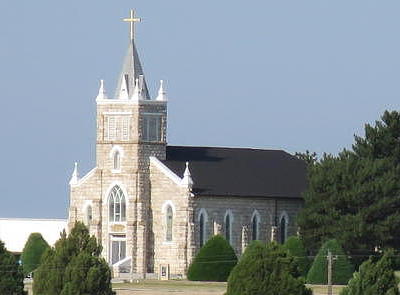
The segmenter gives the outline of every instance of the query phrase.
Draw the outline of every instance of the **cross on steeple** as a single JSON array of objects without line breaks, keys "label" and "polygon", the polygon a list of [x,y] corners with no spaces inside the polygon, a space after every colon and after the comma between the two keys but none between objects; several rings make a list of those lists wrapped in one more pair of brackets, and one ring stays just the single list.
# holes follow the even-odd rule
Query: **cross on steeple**
[{"label": "cross on steeple", "polygon": [[134,40],[134,28],[135,22],[141,22],[141,18],[136,18],[135,16],[135,12],[132,8],[130,11],[130,18],[124,18],[123,21],[125,22],[129,22],[130,24],[130,39],[133,40]]}]

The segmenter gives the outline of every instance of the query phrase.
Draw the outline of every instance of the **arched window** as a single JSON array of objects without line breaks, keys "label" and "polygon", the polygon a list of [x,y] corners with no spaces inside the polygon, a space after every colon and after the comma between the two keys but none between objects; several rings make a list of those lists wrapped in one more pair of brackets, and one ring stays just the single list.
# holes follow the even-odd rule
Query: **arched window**
[{"label": "arched window", "polygon": [[120,170],[120,153],[117,149],[117,151],[115,151],[113,158],[113,169],[116,170]]},{"label": "arched window", "polygon": [[254,214],[254,215],[251,222],[252,224],[252,240],[258,240],[259,238],[259,218],[257,214]]},{"label": "arched window", "polygon": [[204,213],[202,213],[200,214],[199,223],[199,236],[200,246],[201,248],[204,244],[205,238],[205,220]]},{"label": "arched window", "polygon": [[280,220],[279,229],[280,244],[281,243],[285,243],[287,235],[287,222],[288,224],[287,217],[284,215],[283,214]]},{"label": "arched window", "polygon": [[172,237],[173,221],[173,211],[171,206],[169,204],[166,210],[166,241],[172,241]]},{"label": "arched window", "polygon": [[228,212],[225,217],[225,237],[227,241],[231,244],[232,228],[232,218],[230,213]]},{"label": "arched window", "polygon": [[89,226],[90,226],[90,225],[92,222],[92,206],[90,205],[88,205],[86,209],[86,225]]},{"label": "arched window", "polygon": [[117,185],[115,186],[114,186],[110,193],[109,198],[109,218],[111,222],[121,222],[126,220],[126,204],[125,197],[121,188]]}]

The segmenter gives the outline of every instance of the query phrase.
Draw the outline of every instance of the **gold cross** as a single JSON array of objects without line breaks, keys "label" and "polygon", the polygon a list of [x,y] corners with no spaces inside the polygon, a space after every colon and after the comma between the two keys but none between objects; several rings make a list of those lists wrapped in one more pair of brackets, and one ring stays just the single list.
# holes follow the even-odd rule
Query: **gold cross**
[{"label": "gold cross", "polygon": [[132,8],[130,11],[130,18],[124,18],[123,21],[125,22],[129,22],[130,24],[130,36],[131,40],[134,40],[134,26],[135,22],[141,22],[141,18],[135,18],[135,12]]}]

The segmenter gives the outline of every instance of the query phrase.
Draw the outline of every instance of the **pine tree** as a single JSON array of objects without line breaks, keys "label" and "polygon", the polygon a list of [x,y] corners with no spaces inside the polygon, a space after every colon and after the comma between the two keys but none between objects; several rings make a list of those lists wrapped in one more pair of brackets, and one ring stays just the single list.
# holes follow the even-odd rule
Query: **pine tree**
[{"label": "pine tree", "polygon": [[226,281],[231,271],[237,262],[237,258],[235,252],[226,239],[219,235],[216,235],[207,241],[205,245],[202,247],[189,267],[187,275],[188,279],[194,281]]},{"label": "pine tree", "polygon": [[379,261],[375,262],[372,257],[361,265],[358,272],[354,273],[353,277],[349,282],[347,287],[342,290],[341,295],[399,295],[398,283],[394,274],[393,259],[394,251],[387,251]]},{"label": "pine tree", "polygon": [[312,291],[306,288],[302,279],[298,278],[299,273],[293,257],[280,245],[274,242],[266,245],[258,241],[253,241],[246,249],[239,262],[232,271],[229,277],[226,295],[254,295],[258,294],[269,295],[276,295],[280,294],[291,295],[311,295]]},{"label": "pine tree", "polygon": [[23,271],[25,276],[31,272],[39,266],[41,258],[45,251],[50,247],[46,241],[45,241],[40,233],[32,233],[25,244],[21,257],[23,267]]},{"label": "pine tree", "polygon": [[27,293],[24,290],[24,285],[23,280],[24,278],[21,267],[18,263],[13,255],[5,249],[4,243],[0,240],[0,295],[23,295]]},{"label": "pine tree", "polygon": [[54,249],[48,249],[43,256],[42,261],[39,267],[35,272],[35,277],[33,287],[34,294],[48,295],[59,294],[68,295],[77,294],[110,295],[114,294],[111,288],[111,272],[107,264],[104,259],[100,258],[101,248],[94,236],[90,237],[88,230],[83,223],[77,222],[68,237],[64,231],[61,235],[61,237],[56,243]]},{"label": "pine tree", "polygon": [[289,237],[283,246],[288,251],[290,255],[294,257],[294,261],[298,267],[300,275],[304,277],[306,277],[309,269],[310,267],[310,261],[307,255],[307,253],[303,243],[300,238],[293,236]]},{"label": "pine tree", "polygon": [[347,252],[359,256],[373,253],[375,246],[381,249],[390,248],[400,249],[400,216],[397,209],[400,205],[400,143],[400,112],[384,112],[381,121],[376,122],[375,126],[365,125],[365,137],[356,137],[351,150],[344,150],[337,156],[325,155],[318,161],[311,161],[308,167],[308,174],[309,182],[307,191],[304,193],[305,207],[299,215],[298,220],[301,236],[309,250],[314,251],[320,247],[325,240],[335,238],[342,244]]},{"label": "pine tree", "polygon": [[332,280],[333,284],[346,284],[353,274],[354,268],[348,259],[343,250],[337,241],[333,239],[328,241],[323,245],[315,258],[313,263],[308,273],[307,278],[307,283],[312,284],[327,284],[327,259],[328,251],[330,251],[335,258],[333,265],[332,272]]}]

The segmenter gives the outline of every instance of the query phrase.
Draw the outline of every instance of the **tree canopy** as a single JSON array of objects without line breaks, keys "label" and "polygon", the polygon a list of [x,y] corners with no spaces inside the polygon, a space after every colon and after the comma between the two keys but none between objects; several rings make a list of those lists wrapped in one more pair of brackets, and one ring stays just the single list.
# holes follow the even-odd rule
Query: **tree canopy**
[{"label": "tree canopy", "polygon": [[309,269],[310,267],[310,261],[307,255],[307,253],[302,241],[299,237],[294,236],[290,236],[287,240],[283,246],[289,253],[294,258],[294,262],[297,264],[299,272],[301,276],[306,277]]},{"label": "tree canopy", "polygon": [[348,286],[341,291],[340,295],[399,295],[398,283],[394,273],[394,265],[393,260],[394,252],[389,249],[378,261],[373,257],[371,257],[361,265],[359,271],[354,273],[353,278],[349,281]]},{"label": "tree canopy", "polygon": [[68,236],[63,232],[60,239],[56,242],[55,247],[47,250],[43,256],[40,266],[35,272],[33,290],[35,294],[48,295],[58,294],[65,295],[85,294],[90,295],[110,295],[114,294],[111,288],[111,272],[106,262],[100,255],[102,248],[97,242],[94,236],[90,236],[87,228],[83,223],[77,222]]},{"label": "tree canopy", "polygon": [[365,253],[369,254],[376,248],[400,248],[400,182],[400,115],[397,111],[390,112],[386,111],[380,121],[375,122],[374,126],[366,124],[364,137],[355,136],[355,142],[350,150],[344,150],[336,156],[326,154],[320,159],[315,161],[307,154],[302,157],[310,159],[308,173],[309,182],[307,191],[304,193],[305,207],[300,214],[298,220],[301,236],[308,248],[314,251],[320,247],[325,240],[336,238],[348,253],[361,255]]},{"label": "tree canopy", "polygon": [[246,249],[238,263],[232,271],[229,277],[226,295],[252,295],[257,294],[274,295],[278,294],[293,295],[311,295],[312,291],[306,288],[302,279],[298,278],[299,275],[297,265],[294,261],[293,257],[280,245],[274,242],[273,243],[265,244],[259,241],[253,241]]},{"label": "tree canopy", "polygon": [[50,247],[46,241],[45,241],[40,233],[32,233],[25,244],[21,257],[23,268],[24,275],[28,274],[38,267],[42,256],[46,250]]},{"label": "tree canopy", "polygon": [[23,280],[24,278],[21,267],[18,263],[13,255],[5,248],[4,243],[0,240],[0,295],[22,295],[26,294],[24,290],[24,285]]},{"label": "tree canopy", "polygon": [[234,250],[225,238],[220,235],[215,235],[207,241],[205,245],[200,250],[189,267],[187,276],[189,280],[196,281],[226,281],[231,271],[238,261]]}]

